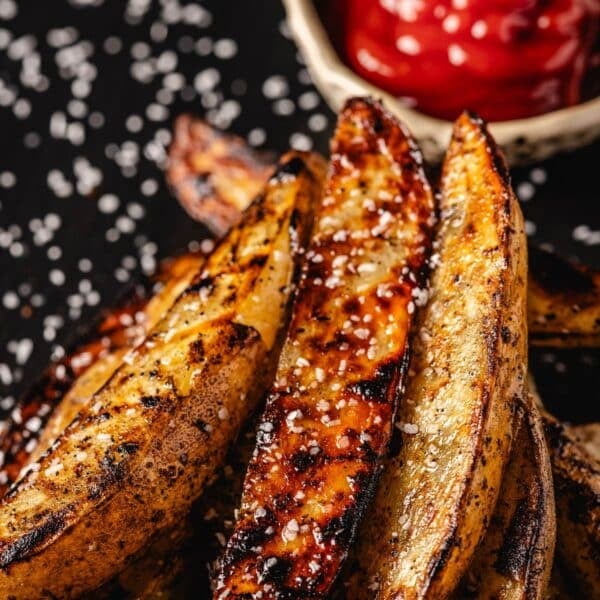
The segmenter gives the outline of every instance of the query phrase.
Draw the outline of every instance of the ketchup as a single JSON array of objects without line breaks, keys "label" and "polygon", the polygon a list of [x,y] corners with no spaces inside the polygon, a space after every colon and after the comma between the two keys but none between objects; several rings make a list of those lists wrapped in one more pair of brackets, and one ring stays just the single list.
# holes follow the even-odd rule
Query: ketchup
[{"label": "ketchup", "polygon": [[575,104],[598,93],[599,62],[598,31],[600,16],[600,0],[332,0],[327,15],[333,31],[338,33],[336,42],[351,67],[364,78],[397,96],[401,100],[425,113],[447,119],[455,119],[464,108],[474,109],[487,120],[496,121],[528,117]]}]

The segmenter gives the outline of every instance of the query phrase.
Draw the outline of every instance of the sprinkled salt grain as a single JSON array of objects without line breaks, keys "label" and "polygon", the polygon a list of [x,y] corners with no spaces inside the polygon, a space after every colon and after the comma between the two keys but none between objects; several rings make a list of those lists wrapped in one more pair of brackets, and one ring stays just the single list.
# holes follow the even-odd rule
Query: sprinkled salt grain
[{"label": "sprinkled salt grain", "polygon": [[338,438],[336,442],[336,446],[341,449],[345,449],[349,447],[350,445],[350,440],[348,436],[344,435],[339,437]]},{"label": "sprinkled salt grain", "polygon": [[45,469],[44,474],[47,476],[51,476],[55,475],[62,470],[63,470],[64,466],[61,462],[58,462],[58,459],[55,458],[49,467]]},{"label": "sprinkled salt grain", "polygon": [[218,412],[218,418],[221,420],[226,420],[229,416],[229,412],[226,407],[221,407]]},{"label": "sprinkled salt grain", "polygon": [[374,263],[363,263],[359,265],[357,269],[359,274],[367,273],[371,273],[376,272],[378,266]]},{"label": "sprinkled salt grain", "polygon": [[213,51],[216,57],[222,59],[229,59],[233,58],[236,54],[238,49],[237,44],[234,40],[226,38],[218,40],[214,44]]},{"label": "sprinkled salt grain", "polygon": [[342,284],[342,280],[339,277],[335,276],[331,276],[325,280],[325,286],[330,289],[334,289]]},{"label": "sprinkled salt grain", "polygon": [[525,181],[518,184],[516,190],[518,198],[522,201],[526,202],[532,199],[535,194],[535,188],[533,184],[529,182]]},{"label": "sprinkled salt grain", "polygon": [[416,287],[418,288],[413,288],[412,295],[416,306],[419,307],[426,305],[427,301],[428,301],[429,293],[427,289],[423,289]]},{"label": "sprinkled salt grain", "polygon": [[62,270],[56,269],[51,269],[48,275],[49,280],[53,285],[60,286],[64,284],[66,279],[65,275]]},{"label": "sprinkled salt grain", "polygon": [[281,537],[285,543],[293,541],[296,539],[299,531],[299,527],[298,523],[296,519],[290,519],[285,526],[282,531]]},{"label": "sprinkled salt grain", "polygon": [[39,431],[42,425],[42,421],[40,417],[38,416],[33,416],[25,423],[25,427],[30,431],[35,433],[35,432]]},{"label": "sprinkled salt grain", "polygon": [[354,335],[360,339],[367,339],[370,335],[370,330],[366,328],[359,328],[354,330]]},{"label": "sprinkled salt grain", "polygon": [[301,151],[307,151],[311,150],[313,143],[311,139],[306,135],[302,133],[293,133],[289,139],[289,143],[292,148]]},{"label": "sprinkled salt grain", "polygon": [[403,432],[407,434],[413,435],[418,433],[419,431],[419,426],[413,423],[397,423],[396,426],[399,429]]},{"label": "sprinkled salt grain", "polygon": [[220,74],[215,68],[209,68],[202,71],[197,74],[194,80],[194,86],[198,93],[202,93],[213,90],[220,81]]}]

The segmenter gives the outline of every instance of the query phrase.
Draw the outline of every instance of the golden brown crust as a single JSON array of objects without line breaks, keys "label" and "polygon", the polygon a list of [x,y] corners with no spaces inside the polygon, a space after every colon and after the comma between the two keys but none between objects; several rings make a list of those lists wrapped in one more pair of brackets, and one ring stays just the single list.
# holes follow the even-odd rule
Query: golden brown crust
[{"label": "golden brown crust", "polygon": [[[116,306],[103,312],[97,324],[72,347],[65,357],[53,363],[18,401],[16,410],[0,433],[0,445],[2,461],[0,465],[0,498],[4,495],[29,463],[35,462],[73,419],[85,401],[104,384],[120,364],[127,350],[141,341],[148,330],[154,326],[162,314],[172,303],[185,285],[186,278],[192,277],[205,259],[200,255],[191,253],[163,261],[156,275],[130,288]],[[158,282],[161,288],[152,296],[152,289]]]},{"label": "golden brown crust", "polygon": [[222,235],[239,220],[248,200],[258,194],[274,168],[274,163],[255,151],[251,150],[243,140],[233,135],[220,132],[200,120],[184,114],[175,121],[174,137],[169,154],[169,163],[166,175],[168,181],[181,205],[192,218],[204,224],[217,235]]},{"label": "golden brown crust", "polygon": [[[243,220],[216,249],[204,267],[146,339],[128,357],[104,387],[94,397],[30,474],[22,479],[0,506],[0,596],[29,599],[40,593],[71,598],[96,587],[119,569],[158,532],[181,520],[223,458],[225,450],[258,399],[270,375],[298,257],[309,232],[313,202],[319,195],[323,164],[318,157],[293,154],[284,159],[279,172],[269,181],[264,195],[251,205]],[[268,314],[257,307],[270,306]]]},{"label": "golden brown crust", "polygon": [[579,265],[568,262],[551,253],[533,248],[530,254],[530,269],[528,299],[528,311],[530,343],[537,346],[574,347],[586,346],[595,347],[600,346],[600,273]]},{"label": "golden brown crust", "polygon": [[527,363],[525,301],[526,244],[521,211],[508,182],[506,169],[480,122],[464,114],[457,122],[443,168],[440,229],[436,241],[428,304],[417,320],[407,392],[398,412],[399,427],[403,433],[400,451],[386,466],[373,506],[360,533],[357,554],[359,568],[350,585],[350,598],[362,599],[366,588],[374,599],[446,598],[455,589],[486,529],[496,501],[509,451],[515,398],[523,396]]},{"label": "golden brown crust", "polygon": [[75,380],[48,419],[40,434],[38,443],[26,463],[36,462],[76,417],[83,406],[89,402],[95,392],[103,386],[121,364],[126,353],[144,338],[147,333],[152,330],[178,297],[186,288],[205,262],[205,257],[198,254],[185,254],[165,262],[156,279],[163,280],[161,289],[150,298],[144,306],[140,305],[134,317],[139,329],[135,338],[130,336],[120,345],[113,344],[111,351],[99,358],[82,374]]},{"label": "golden brown crust", "polygon": [[557,552],[565,568],[577,583],[581,593],[585,593],[586,598],[595,599],[600,598],[600,464],[577,440],[568,427],[546,413],[544,419],[546,438],[550,449],[555,488],[558,540],[557,538]]},{"label": "golden brown crust", "polygon": [[326,598],[345,558],[377,478],[380,460],[387,450],[396,402],[404,379],[408,330],[416,298],[422,299],[418,287],[428,250],[433,219],[433,198],[412,140],[390,115],[372,100],[351,99],[340,115],[333,143],[329,176],[304,269],[288,335],[280,360],[276,379],[259,426],[256,451],[247,472],[240,516],[223,560],[216,595],[220,598]]},{"label": "golden brown crust", "polygon": [[143,333],[143,324],[135,316],[145,307],[147,291],[140,287],[131,289],[119,304],[102,316],[98,324],[61,359],[51,364],[36,382],[18,401],[15,409],[0,433],[0,497],[4,495],[9,488],[17,479],[37,444],[37,438],[43,430],[52,412],[60,402],[67,391],[100,361],[113,352],[128,346]]},{"label": "golden brown crust", "polygon": [[476,549],[474,559],[455,598],[495,598],[506,600],[540,600],[545,597],[553,561],[556,532],[555,506],[551,466],[541,418],[538,409],[530,398],[520,406],[515,423],[515,435],[510,459],[506,469],[495,511],[483,541]]}]

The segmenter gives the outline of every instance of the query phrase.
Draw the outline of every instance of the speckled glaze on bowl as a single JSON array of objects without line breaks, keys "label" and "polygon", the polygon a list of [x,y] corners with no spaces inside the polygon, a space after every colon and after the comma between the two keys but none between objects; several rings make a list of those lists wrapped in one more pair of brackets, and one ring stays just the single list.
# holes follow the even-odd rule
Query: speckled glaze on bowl
[{"label": "speckled glaze on bowl", "polygon": [[[313,0],[283,0],[292,34],[304,57],[315,84],[333,110],[339,110],[348,97],[359,95],[370,95],[383,100],[389,110],[407,124],[419,142],[426,159],[434,164],[441,160],[450,138],[452,123],[426,115],[403,105],[393,96],[360,77],[344,64],[336,52],[314,6]],[[510,164],[515,165],[534,162],[547,158],[560,151],[569,151],[588,144],[600,136],[600,97],[578,105],[525,119],[490,123],[490,129],[496,140],[502,147]]]}]

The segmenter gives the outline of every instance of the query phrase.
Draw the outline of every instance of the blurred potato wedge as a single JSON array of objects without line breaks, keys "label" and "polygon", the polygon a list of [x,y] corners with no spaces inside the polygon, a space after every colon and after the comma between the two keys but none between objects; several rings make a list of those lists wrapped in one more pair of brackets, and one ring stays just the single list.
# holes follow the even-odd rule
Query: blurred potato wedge
[{"label": "blurred potato wedge", "polygon": [[166,174],[167,180],[180,204],[191,217],[205,225],[218,236],[222,235],[233,225],[238,222],[249,201],[259,193],[274,168],[274,161],[271,157],[251,149],[244,140],[233,135],[222,133],[201,120],[188,115],[182,115],[175,121],[173,141],[169,153],[169,160]]},{"label": "blurred potato wedge", "polygon": [[515,425],[515,433],[510,459],[505,472],[497,504],[484,539],[475,551],[475,557],[455,598],[465,598],[511,600],[540,600],[545,598],[553,562],[556,532],[555,505],[552,472],[541,416],[532,399],[528,397],[519,408]]},{"label": "blurred potato wedge", "polygon": [[528,299],[528,311],[530,344],[538,346],[567,347],[600,347],[600,273],[580,265],[576,265],[565,260],[552,253],[537,249],[530,249],[530,269]]},{"label": "blurred potato wedge", "polygon": [[593,455],[587,451],[585,445],[579,442],[575,433],[545,412],[544,417],[545,434],[550,451],[555,487],[557,526],[557,553],[566,571],[578,585],[579,593],[592,600],[600,598],[600,464]]}]

